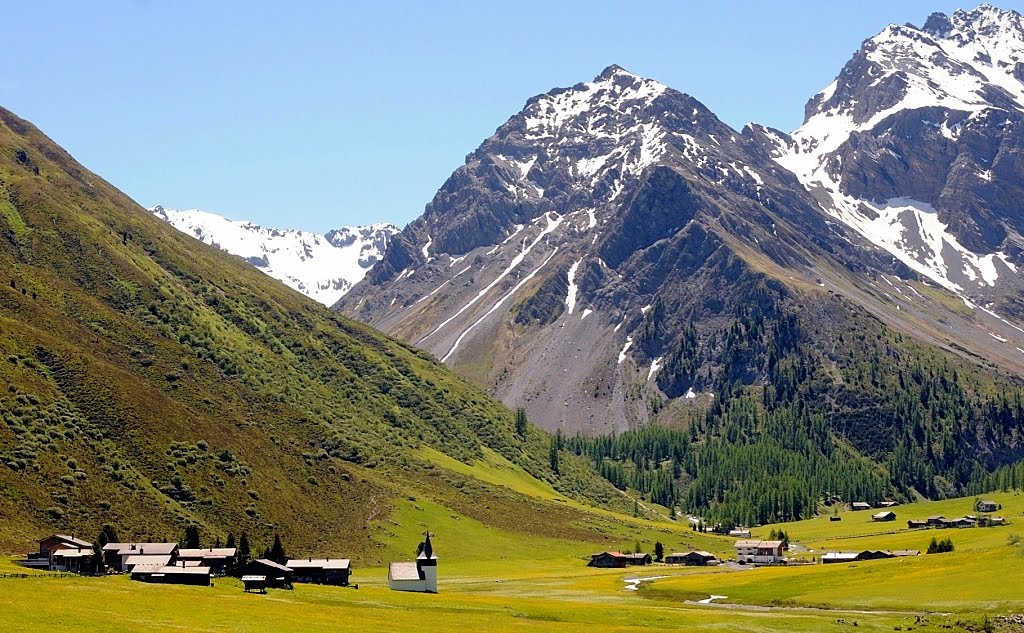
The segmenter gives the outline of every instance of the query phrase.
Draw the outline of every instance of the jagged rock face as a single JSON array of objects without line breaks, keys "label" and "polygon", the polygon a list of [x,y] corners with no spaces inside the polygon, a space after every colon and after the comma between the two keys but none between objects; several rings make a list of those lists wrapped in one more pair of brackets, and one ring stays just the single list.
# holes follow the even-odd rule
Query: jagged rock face
[{"label": "jagged rock face", "polygon": [[[878,258],[879,252],[840,225],[831,225],[793,175],[774,162],[761,144],[730,129],[693,98],[612,66],[590,83],[536,97],[480,146],[443,186],[424,214],[392,240],[384,260],[336,307],[425,348],[517,406],[526,406],[534,420],[546,426],[588,431],[618,430],[648,418],[647,398],[636,396],[641,391],[673,397],[710,391],[726,370],[721,341],[700,343],[700,359],[690,373],[677,371],[689,324],[697,321],[701,339],[720,331],[767,281],[764,269],[793,271],[812,283],[812,263],[822,255],[842,269],[855,269]],[[762,373],[764,358],[753,354],[747,362],[733,362],[730,369],[751,378]],[[777,302],[789,300],[784,286],[773,290]],[[757,270],[744,259],[749,256],[757,258]]]},{"label": "jagged rock face", "polygon": [[262,227],[246,221],[232,221],[217,215],[197,210],[175,211],[158,205],[149,210],[156,216],[199,240],[241,257],[258,269],[321,303],[332,305],[370,270],[381,258],[386,250],[389,238],[399,231],[396,226],[386,224],[343,228],[330,231],[323,235],[305,231]]},{"label": "jagged rock face", "polygon": [[808,191],[816,192],[826,211],[880,245],[927,278],[977,303],[1002,303],[1022,290],[1015,268],[1024,264],[1021,257],[1024,229],[1021,198],[1020,157],[1024,119],[1024,22],[1019,14],[984,5],[973,11],[931,15],[923,28],[893,25],[865,42],[831,85],[809,101],[804,125],[790,136],[762,129],[777,160],[798,175]]},{"label": "jagged rock face", "polygon": [[613,66],[589,82],[533,98],[466,159],[418,218],[393,239],[383,261],[335,307],[423,347],[547,427],[598,433],[648,421],[665,407],[710,401],[716,388],[761,382],[779,353],[800,345],[829,346],[838,295],[912,336],[1024,373],[1021,284],[1020,120],[1024,95],[1020,17],[984,6],[973,12],[931,16],[925,28],[891,26],[856,53],[834,84],[808,102],[806,124],[791,135],[753,123],[738,134],[691,97]]}]

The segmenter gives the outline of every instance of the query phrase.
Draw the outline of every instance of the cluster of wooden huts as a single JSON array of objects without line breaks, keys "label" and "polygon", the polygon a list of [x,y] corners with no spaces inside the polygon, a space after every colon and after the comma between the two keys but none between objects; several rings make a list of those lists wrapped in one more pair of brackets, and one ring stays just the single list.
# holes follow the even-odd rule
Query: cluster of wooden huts
[{"label": "cluster of wooden huts", "polygon": [[868,502],[862,501],[855,501],[850,503],[849,507],[851,511],[862,511],[869,510],[874,508],[883,509],[891,508],[899,504],[898,502],[889,500],[883,500],[874,505]]},{"label": "cluster of wooden huts", "polygon": [[994,501],[986,500],[978,500],[975,505],[975,510],[981,514],[980,516],[971,514],[953,518],[947,518],[941,515],[930,516],[925,519],[912,519],[907,522],[908,528],[914,529],[941,528],[962,528],[1002,526],[1007,524],[1006,518],[990,514],[1000,509],[999,504]]},{"label": "cluster of wooden huts", "polygon": [[264,592],[269,588],[291,589],[294,583],[305,583],[348,586],[351,577],[352,567],[350,559],[310,558],[303,559],[289,559],[285,565],[266,559],[257,559],[248,561],[229,570],[228,574],[242,580],[245,591],[257,591]]},{"label": "cluster of wooden huts", "polygon": [[[133,580],[152,583],[200,585],[210,585],[213,577],[227,575],[240,578],[246,591],[266,592],[268,588],[291,589],[294,583],[308,583],[349,586],[352,572],[352,560],[340,558],[320,558],[290,559],[284,564],[266,559],[238,561],[236,548],[180,548],[177,543],[147,542],[112,543],[100,547],[104,568],[111,573],[129,573]],[[76,573],[95,573],[94,561],[97,554],[92,543],[68,535],[54,534],[40,541],[38,552],[28,554],[21,564],[35,569]],[[415,561],[390,563],[387,586],[397,591],[437,592],[437,558],[428,533]]]},{"label": "cluster of wooden huts", "polygon": [[993,517],[980,517],[973,515],[967,515],[955,518],[946,518],[940,515],[936,515],[923,519],[912,519],[907,521],[908,528],[914,529],[941,528],[964,528],[994,526],[1006,525],[1006,519],[1003,517],[991,516]]},{"label": "cluster of wooden huts", "polygon": [[[348,586],[352,569],[350,559],[311,558],[288,560],[286,566],[264,559],[238,561],[236,548],[219,547],[207,548],[181,548],[177,543],[163,542],[110,542],[100,548],[105,571],[130,574],[132,579],[144,582],[172,584],[210,585],[213,577],[227,575],[242,578],[247,590],[251,588],[264,590],[269,587],[290,588],[293,582],[299,582]],[[20,564],[36,569],[77,573],[95,572],[95,550],[92,543],[68,535],[54,534],[40,541],[38,552],[30,553]]]},{"label": "cluster of wooden huts", "polygon": [[[604,568],[620,568],[639,565],[648,565],[654,562],[650,554],[642,553],[624,553],[616,551],[607,551],[591,555],[591,559],[588,563],[588,566]],[[679,552],[670,554],[664,557],[664,563],[672,565],[701,566],[719,564],[717,557],[708,551],[692,550],[687,552]]]},{"label": "cluster of wooden huts", "polygon": [[920,555],[920,550],[865,550],[858,552],[829,552],[821,556],[821,563],[828,564],[869,560],[875,560]]}]

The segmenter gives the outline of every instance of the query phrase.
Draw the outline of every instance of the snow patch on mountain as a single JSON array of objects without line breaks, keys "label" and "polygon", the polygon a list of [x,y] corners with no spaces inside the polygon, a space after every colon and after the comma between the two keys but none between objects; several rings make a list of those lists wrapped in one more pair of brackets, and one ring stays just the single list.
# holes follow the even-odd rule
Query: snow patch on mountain
[{"label": "snow patch on mountain", "polygon": [[[428,338],[435,334],[482,299],[497,285],[519,266],[535,246],[547,235],[556,229],[562,222],[563,216],[551,213],[543,216],[547,224],[531,243],[527,246],[524,238],[523,248],[500,274],[450,317],[441,323],[437,327],[417,341],[417,345],[421,344]],[[480,322],[478,321],[460,335],[459,341]],[[505,301],[505,296],[489,311],[485,315],[490,314],[499,305]],[[455,345],[444,358],[453,353],[458,344],[458,340]],[[513,288],[513,293],[521,287],[522,282]],[[519,234],[520,227],[512,235]],[[535,275],[537,271],[533,271],[530,276]]]},{"label": "snow patch on mountain", "polygon": [[334,304],[380,260],[385,251],[389,237],[398,232],[398,228],[390,224],[377,224],[360,227],[345,227],[322,234],[305,231],[263,227],[247,221],[234,221],[215,214],[199,210],[171,210],[158,205],[149,209],[153,214],[186,234],[244,259],[263,272],[317,301],[329,306]]},{"label": "snow patch on mountain", "polygon": [[461,333],[447,354],[442,358],[442,362],[447,361],[456,350],[466,336],[499,308],[506,301],[517,293],[521,288],[535,277],[551,260],[558,251],[558,247],[555,247],[545,260],[536,268],[517,283],[510,291],[506,293],[486,312]]},{"label": "snow patch on mountain", "polygon": [[[968,286],[984,284],[992,287],[998,278],[1000,265],[1016,272],[1016,268],[1003,253],[979,255],[964,247],[940,220],[931,205],[908,198],[896,198],[879,205],[849,197],[831,189],[830,194],[833,202],[832,211],[836,217],[902,261],[914,270],[953,292],[963,293]],[[864,213],[865,206],[872,213]]]},{"label": "snow patch on mountain", "polygon": [[565,302],[568,314],[573,314],[577,301],[578,287],[575,281],[575,277],[579,266],[582,261],[582,257],[579,260],[575,261],[569,269],[567,274],[568,280],[568,287],[567,296]]}]

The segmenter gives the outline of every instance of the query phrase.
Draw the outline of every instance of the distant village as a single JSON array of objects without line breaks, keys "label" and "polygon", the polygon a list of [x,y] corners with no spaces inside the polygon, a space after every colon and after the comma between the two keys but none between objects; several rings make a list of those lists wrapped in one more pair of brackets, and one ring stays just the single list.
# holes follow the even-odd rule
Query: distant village
[{"label": "distant village", "polygon": [[[231,576],[242,580],[244,591],[266,593],[268,588],[291,589],[295,582],[349,587],[352,574],[351,560],[346,558],[285,558],[279,537],[275,539],[274,547],[262,558],[251,558],[234,545],[222,547],[184,547],[172,542],[109,542],[94,544],[71,535],[54,534],[40,540],[38,550],[17,563],[29,569],[94,575],[115,574],[129,574],[132,580],[150,583],[210,586],[214,577]],[[394,562],[389,565],[388,584],[392,590],[437,593],[437,558],[431,542],[431,534],[427,531],[414,561]]]},{"label": "distant village", "polygon": [[[788,545],[788,538],[766,540],[752,539],[750,530],[745,528],[725,529],[726,534],[737,539],[733,544],[735,551],[735,560],[723,561],[710,552],[699,550],[671,553],[662,559],[660,551],[653,556],[649,553],[609,551],[593,554],[588,564],[593,567],[616,568],[660,562],[671,565],[698,566],[713,566],[728,562],[740,565],[777,565],[790,563],[785,555]],[[993,501],[978,500],[974,510],[984,515],[969,515],[948,519],[942,516],[908,520],[907,524],[909,529],[952,529],[1002,526],[1007,524],[1006,518],[989,514],[1000,510],[999,505]],[[820,563],[824,564],[916,556],[921,554],[920,550],[894,549],[890,550],[865,550],[857,552],[827,552],[821,555]],[[866,502],[854,502],[848,505],[853,512],[896,507],[896,502],[882,501],[876,507]],[[897,516],[894,510],[886,509],[869,516],[872,522],[894,522]],[[934,553],[952,550],[952,541],[946,538],[941,544],[933,540],[927,553]],[[837,513],[829,518],[833,522],[842,520]],[[706,529],[701,521],[701,531],[715,531],[714,527]],[[807,560],[801,559],[801,564],[806,564]]]}]

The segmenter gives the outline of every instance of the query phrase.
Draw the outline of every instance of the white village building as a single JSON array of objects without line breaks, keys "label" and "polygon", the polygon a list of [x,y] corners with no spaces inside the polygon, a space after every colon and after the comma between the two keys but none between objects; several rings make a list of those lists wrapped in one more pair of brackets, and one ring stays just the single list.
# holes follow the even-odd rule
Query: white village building
[{"label": "white village building", "polygon": [[422,551],[414,562],[392,562],[389,567],[388,580],[388,585],[391,590],[436,593],[437,591],[437,558],[433,551],[428,530]]}]

